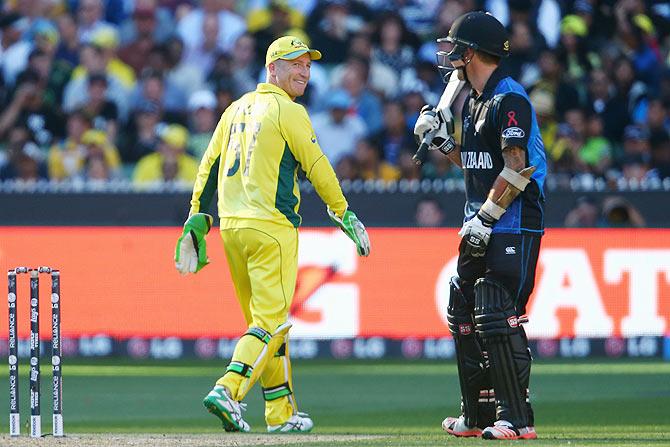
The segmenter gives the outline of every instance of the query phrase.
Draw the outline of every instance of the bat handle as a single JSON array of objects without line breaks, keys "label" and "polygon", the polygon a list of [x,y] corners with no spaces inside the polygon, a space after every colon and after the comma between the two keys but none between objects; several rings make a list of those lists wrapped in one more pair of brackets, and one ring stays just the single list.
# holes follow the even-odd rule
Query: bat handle
[{"label": "bat handle", "polygon": [[429,147],[434,137],[435,132],[427,132],[424,137],[418,149],[413,157],[413,159],[417,165],[422,165],[426,158],[428,153]]}]

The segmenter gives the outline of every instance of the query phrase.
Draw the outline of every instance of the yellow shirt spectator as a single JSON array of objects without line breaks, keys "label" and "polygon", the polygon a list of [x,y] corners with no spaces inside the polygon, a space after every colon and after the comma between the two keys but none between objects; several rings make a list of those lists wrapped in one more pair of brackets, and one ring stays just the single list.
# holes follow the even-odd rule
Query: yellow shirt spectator
[{"label": "yellow shirt spectator", "polygon": [[196,159],[186,154],[185,150],[189,135],[187,130],[182,125],[172,124],[167,127],[161,136],[161,142],[157,151],[140,159],[133,173],[133,183],[142,184],[161,181],[175,181],[191,183],[195,181],[198,171],[198,163]]}]

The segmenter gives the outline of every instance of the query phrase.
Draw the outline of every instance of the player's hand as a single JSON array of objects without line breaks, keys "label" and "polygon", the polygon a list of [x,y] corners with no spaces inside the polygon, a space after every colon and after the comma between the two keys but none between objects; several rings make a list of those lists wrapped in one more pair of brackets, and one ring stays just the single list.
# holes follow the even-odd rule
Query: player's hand
[{"label": "player's hand", "polygon": [[181,237],[177,241],[175,252],[175,265],[177,270],[182,274],[191,273],[196,273],[209,263],[206,252],[206,245],[205,236],[209,231],[212,225],[213,219],[210,215],[203,213],[196,213],[189,217],[185,223]]},{"label": "player's hand", "polygon": [[450,110],[439,110],[429,105],[425,105],[422,109],[414,128],[415,139],[419,145],[423,140],[427,133],[433,133],[433,138],[429,146],[429,150],[441,150],[445,155],[453,151],[456,146],[454,138],[452,136],[454,132],[454,120]]},{"label": "player's hand", "polygon": [[487,246],[489,242],[492,230],[493,222],[489,221],[478,214],[474,218],[464,223],[458,234],[462,237],[464,243],[463,250],[463,254],[475,257],[483,257],[486,252]]},{"label": "player's hand", "polygon": [[341,218],[339,217],[328,207],[327,212],[332,222],[339,226],[342,230],[356,245],[357,251],[359,256],[368,256],[370,253],[370,243],[368,234],[362,222],[357,217],[353,211],[346,210]]}]

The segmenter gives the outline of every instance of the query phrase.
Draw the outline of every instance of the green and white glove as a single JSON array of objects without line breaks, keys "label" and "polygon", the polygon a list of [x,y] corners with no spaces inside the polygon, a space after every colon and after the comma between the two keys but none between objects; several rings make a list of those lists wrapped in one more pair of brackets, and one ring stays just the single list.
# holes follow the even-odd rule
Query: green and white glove
[{"label": "green and white glove", "polygon": [[346,210],[340,219],[328,206],[327,212],[332,222],[339,226],[344,233],[356,244],[357,251],[359,256],[368,256],[370,253],[370,243],[368,234],[362,222],[357,217],[353,211]]},{"label": "green and white glove", "polygon": [[204,213],[196,213],[189,217],[185,223],[181,237],[177,241],[175,252],[175,265],[178,271],[183,274],[189,273],[196,273],[209,263],[206,252],[206,245],[205,236],[209,231],[213,222],[212,216]]}]

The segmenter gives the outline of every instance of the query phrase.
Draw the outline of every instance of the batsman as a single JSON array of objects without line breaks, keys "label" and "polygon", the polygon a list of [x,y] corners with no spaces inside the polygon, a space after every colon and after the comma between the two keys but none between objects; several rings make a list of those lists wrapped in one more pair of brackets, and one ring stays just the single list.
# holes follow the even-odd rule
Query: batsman
[{"label": "batsman", "polygon": [[333,169],[321,150],[305,108],[293,101],[305,92],[310,76],[311,61],[321,58],[321,52],[309,48],[298,37],[286,36],[274,41],[266,51],[266,81],[233,103],[224,111],[200,164],[191,199],[190,213],[176,247],[175,260],[177,270],[183,274],[197,272],[208,263],[205,238],[212,224],[213,218],[205,212],[218,189],[218,211],[220,219],[220,232],[236,294],[248,327],[238,342],[226,371],[204,399],[205,408],[220,419],[226,431],[250,431],[250,425],[242,418],[243,400],[256,381],[260,380],[265,401],[265,416],[268,432],[309,432],[314,424],[308,414],[298,411],[292,379],[288,335],[291,324],[288,319],[297,276],[300,191],[297,179],[298,169],[302,169],[327,207],[328,216],[354,241],[359,256],[369,256],[370,242],[364,226],[349,208]]},{"label": "batsman", "polygon": [[463,169],[466,200],[457,267],[458,276],[452,278],[447,319],[455,343],[461,394],[461,416],[445,418],[442,428],[453,436],[508,440],[537,438],[528,390],[532,360],[523,326],[526,305],[533,288],[543,226],[546,157],[534,110],[523,87],[503,72],[499,62],[510,53],[508,37],[502,24],[490,14],[483,12],[470,12],[456,19],[447,37],[438,39],[439,44],[450,46],[447,51],[437,51],[438,66],[445,80],[455,71],[459,79],[471,88],[462,109],[462,129],[460,146],[453,139],[453,119],[448,107],[444,110],[426,106],[417,120],[414,131],[417,138],[435,135],[429,148],[440,151]]}]

